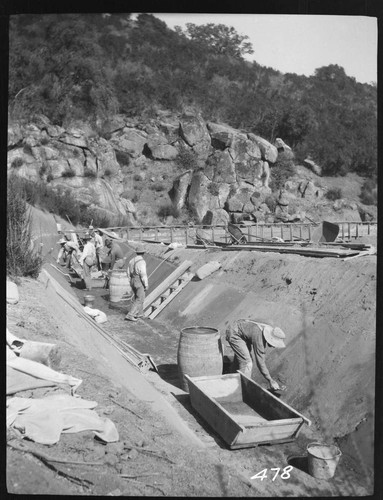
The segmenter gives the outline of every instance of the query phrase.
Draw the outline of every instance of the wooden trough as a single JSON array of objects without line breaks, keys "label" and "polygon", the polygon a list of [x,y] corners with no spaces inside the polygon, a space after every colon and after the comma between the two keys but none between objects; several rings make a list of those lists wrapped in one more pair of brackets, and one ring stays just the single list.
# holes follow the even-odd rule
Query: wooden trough
[{"label": "wooden trough", "polygon": [[198,412],[217,434],[219,434],[231,449],[253,447],[262,444],[286,443],[292,441],[296,438],[304,423],[311,425],[311,421],[239,371],[234,374],[198,377],[190,377],[186,375],[188,382],[191,403],[194,409]]}]

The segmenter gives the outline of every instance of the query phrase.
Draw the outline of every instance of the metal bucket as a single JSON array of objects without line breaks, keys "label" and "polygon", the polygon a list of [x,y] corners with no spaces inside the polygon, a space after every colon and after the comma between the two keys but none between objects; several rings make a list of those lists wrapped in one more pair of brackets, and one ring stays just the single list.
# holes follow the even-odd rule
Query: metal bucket
[{"label": "metal bucket", "polygon": [[85,306],[93,308],[94,303],[95,299],[96,298],[92,295],[85,295],[84,300],[84,304]]},{"label": "metal bucket", "polygon": [[192,377],[214,375],[221,375],[223,370],[223,348],[219,332],[216,328],[196,326],[182,328],[180,336],[177,357],[178,370],[181,388],[188,393],[188,384],[185,375]]},{"label": "metal bucket", "polygon": [[318,479],[323,479],[327,480],[332,478],[334,475],[340,458],[342,454],[340,450],[337,446],[314,442],[309,444],[307,447],[308,457],[308,466],[309,474]]}]

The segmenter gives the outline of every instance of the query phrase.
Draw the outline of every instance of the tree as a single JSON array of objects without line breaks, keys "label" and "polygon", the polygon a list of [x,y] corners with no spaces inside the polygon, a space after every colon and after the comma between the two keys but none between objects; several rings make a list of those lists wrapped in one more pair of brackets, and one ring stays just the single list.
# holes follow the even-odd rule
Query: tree
[{"label": "tree", "polygon": [[176,30],[179,34],[183,33],[191,40],[205,46],[211,51],[221,55],[225,55],[238,58],[242,58],[244,54],[254,54],[251,43],[247,41],[249,37],[245,35],[238,34],[234,27],[229,27],[225,25],[210,23],[203,25],[197,25],[193,23],[187,23],[185,32],[177,25]]}]

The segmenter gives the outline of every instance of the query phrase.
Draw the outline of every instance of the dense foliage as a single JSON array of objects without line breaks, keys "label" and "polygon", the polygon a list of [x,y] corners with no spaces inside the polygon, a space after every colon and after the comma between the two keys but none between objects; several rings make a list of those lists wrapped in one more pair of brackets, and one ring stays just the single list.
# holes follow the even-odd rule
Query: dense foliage
[{"label": "dense foliage", "polygon": [[189,25],[185,31],[169,29],[165,23],[149,14],[140,14],[135,21],[127,14],[83,14],[13,15],[10,22],[9,104],[13,116],[29,118],[33,113],[44,113],[57,124],[64,124],[77,118],[92,122],[102,132],[102,122],[116,112],[132,115],[149,116],[161,108],[177,112],[191,109],[201,113],[205,120],[226,122],[234,127],[258,134],[271,142],[280,137],[295,150],[297,162],[309,155],[322,167],[324,175],[343,175],[350,171],[372,177],[377,170],[377,90],[375,85],[361,84],[346,75],[343,68],[333,65],[320,68],[310,77],[286,74],[244,60],[243,55],[253,51],[246,37],[223,25]]},{"label": "dense foliage", "polygon": [[17,176],[13,175],[8,178],[7,203],[7,223],[6,246],[6,263],[7,275],[11,277],[28,276],[37,277],[41,269],[42,263],[41,252],[36,251],[33,245],[31,228],[32,218],[30,207],[27,205],[25,193],[22,182]]}]

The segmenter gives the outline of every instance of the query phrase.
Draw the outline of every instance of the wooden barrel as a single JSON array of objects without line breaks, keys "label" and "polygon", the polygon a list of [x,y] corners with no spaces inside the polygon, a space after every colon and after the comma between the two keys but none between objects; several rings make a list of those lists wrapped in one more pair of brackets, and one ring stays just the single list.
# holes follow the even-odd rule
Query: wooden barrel
[{"label": "wooden barrel", "polygon": [[132,290],[130,284],[130,280],[125,269],[112,270],[109,284],[110,298],[110,302],[114,303],[119,302],[123,300],[127,300],[132,294]]},{"label": "wooden barrel", "polygon": [[179,378],[182,389],[188,392],[188,383],[184,376],[188,375],[191,377],[214,375],[221,375],[223,370],[223,349],[219,331],[215,328],[199,326],[193,326],[182,329],[180,334],[177,358]]}]

